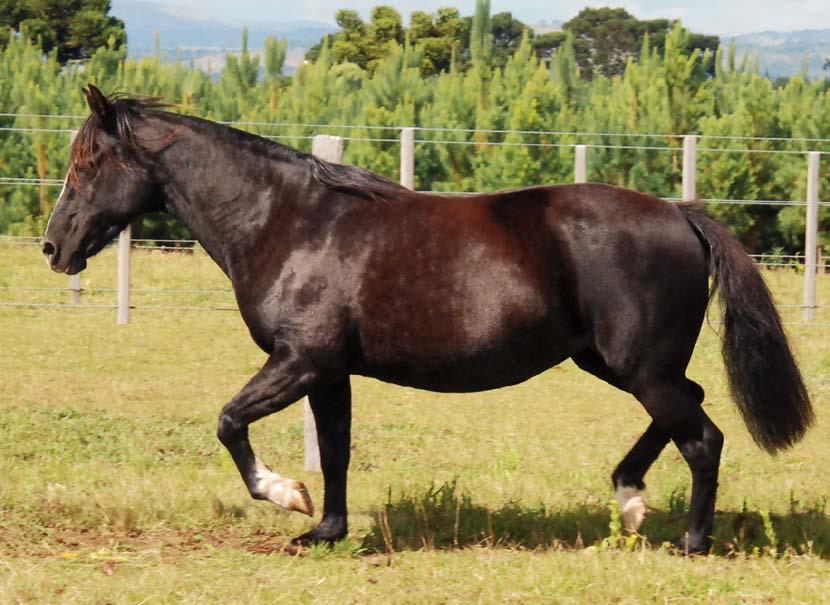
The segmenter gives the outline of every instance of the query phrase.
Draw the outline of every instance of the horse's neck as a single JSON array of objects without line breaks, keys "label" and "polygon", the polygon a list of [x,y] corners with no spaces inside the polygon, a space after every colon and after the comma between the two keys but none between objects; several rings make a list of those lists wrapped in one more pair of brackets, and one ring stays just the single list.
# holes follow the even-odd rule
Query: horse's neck
[{"label": "horse's neck", "polygon": [[[188,131],[182,133],[177,142],[164,152],[163,163],[165,175],[163,185],[168,211],[180,218],[207,252],[231,279],[236,269],[251,252],[251,247],[262,240],[263,231],[276,211],[275,206],[287,207],[300,202],[308,193],[300,183],[306,180],[288,172],[303,169],[237,147],[229,140],[214,140],[201,133]],[[280,233],[284,236],[291,227],[290,220],[280,223]]]}]

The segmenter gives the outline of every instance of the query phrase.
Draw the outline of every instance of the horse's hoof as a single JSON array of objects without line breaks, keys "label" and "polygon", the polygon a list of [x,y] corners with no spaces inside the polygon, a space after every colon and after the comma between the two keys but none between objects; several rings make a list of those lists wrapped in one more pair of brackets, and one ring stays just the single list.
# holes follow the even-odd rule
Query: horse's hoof
[{"label": "horse's hoof", "polygon": [[289,495],[289,500],[287,509],[296,511],[312,517],[314,513],[314,509],[312,501],[307,489],[302,482],[293,482],[293,485],[288,485]]},{"label": "horse's hoof", "polygon": [[317,543],[323,543],[332,544],[346,537],[347,533],[347,527],[345,522],[335,518],[335,520],[324,520],[315,528],[291,540],[291,545],[296,546],[307,546]]},{"label": "horse's hoof", "polygon": [[711,546],[711,544],[707,541],[701,544],[696,544],[690,541],[688,533],[672,543],[672,553],[682,556],[704,556],[708,554]]},{"label": "horse's hoof", "polygon": [[291,539],[290,545],[293,547],[306,547],[315,544],[327,544],[331,545],[345,537],[342,535],[328,535],[317,533],[311,531]]},{"label": "horse's hoof", "polygon": [[313,504],[307,489],[303,483],[284,477],[274,472],[257,459],[256,478],[256,485],[251,491],[252,496],[257,499],[265,499],[288,510],[300,512],[309,516],[313,516],[314,510]]}]

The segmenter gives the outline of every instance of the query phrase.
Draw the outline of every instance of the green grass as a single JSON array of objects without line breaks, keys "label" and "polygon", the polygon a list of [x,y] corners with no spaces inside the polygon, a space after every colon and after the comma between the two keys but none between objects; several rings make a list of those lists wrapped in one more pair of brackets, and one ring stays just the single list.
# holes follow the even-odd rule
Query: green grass
[{"label": "green grass", "polygon": [[[713,556],[691,560],[672,555],[661,545],[682,533],[690,473],[673,446],[668,447],[647,477],[650,513],[638,539],[620,533],[610,507],[610,472],[649,422],[638,402],[566,363],[516,387],[474,395],[433,394],[355,378],[352,464],[349,484],[350,538],[333,550],[317,547],[296,558],[281,552],[288,539],[312,526],[313,521],[250,499],[234,467],[214,436],[219,409],[265,361],[235,311],[173,311],[159,306],[229,306],[229,295],[144,292],[133,296],[136,309],[128,326],[115,326],[114,310],[0,308],[0,602],[414,602],[750,602],[826,602],[830,562],[830,419],[830,325],[800,326],[800,310],[784,308],[785,319],[818,412],[818,424],[796,448],[773,459],[754,446],[727,394],[715,326],[704,328],[689,374],[706,388],[706,410],[726,434],[715,525],[716,545]],[[322,477],[302,470],[302,407],[296,405],[251,427],[251,439],[260,457],[279,472],[306,482],[318,507],[322,501]],[[135,253],[133,285],[138,289],[227,289],[227,283],[205,254],[183,254]],[[0,286],[65,287],[69,279],[49,273],[34,248],[0,247]],[[803,277],[788,270],[764,273],[781,304],[799,304]],[[114,253],[105,251],[84,274],[84,288],[110,288],[114,282]],[[0,290],[0,301],[65,302],[67,292]],[[85,294],[86,304],[113,304],[114,293]],[[830,302],[830,278],[819,279],[819,301]],[[817,322],[830,322],[827,309],[820,309]]]}]

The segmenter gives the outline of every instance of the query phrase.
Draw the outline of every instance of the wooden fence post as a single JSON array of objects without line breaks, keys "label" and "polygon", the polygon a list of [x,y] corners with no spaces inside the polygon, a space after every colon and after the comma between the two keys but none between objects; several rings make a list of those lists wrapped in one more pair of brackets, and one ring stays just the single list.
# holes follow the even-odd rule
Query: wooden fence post
[{"label": "wooden fence post", "polygon": [[697,135],[685,135],[683,138],[683,161],[682,184],[682,201],[695,201],[697,198],[696,185],[696,165]]},{"label": "wooden fence post", "polygon": [[574,183],[587,183],[587,145],[575,145],[575,152],[574,177]]},{"label": "wooden fence post", "polygon": [[[304,467],[307,472],[321,472],[320,454],[315,422],[308,398],[306,396],[303,403],[304,413]],[[321,159],[335,163],[341,163],[343,152],[343,141],[341,137],[326,135],[316,135],[313,140],[312,153]]]},{"label": "wooden fence post", "polygon": [[803,319],[810,322],[815,318],[816,300],[816,277],[818,261],[817,256],[818,214],[819,198],[820,152],[808,152],[806,224],[805,229],[805,279],[804,286]]},{"label": "wooden fence post", "polygon": [[400,184],[410,190],[414,190],[414,157],[415,129],[411,127],[405,127],[401,129],[401,145]]}]

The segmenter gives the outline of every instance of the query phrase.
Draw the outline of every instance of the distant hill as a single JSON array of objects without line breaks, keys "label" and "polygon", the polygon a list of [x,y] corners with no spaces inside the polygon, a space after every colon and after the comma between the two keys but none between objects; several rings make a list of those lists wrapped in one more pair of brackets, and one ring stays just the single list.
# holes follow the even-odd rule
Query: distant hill
[{"label": "distant hill", "polygon": [[[211,70],[221,68],[225,51],[238,50],[241,46],[242,26],[201,19],[160,3],[147,1],[112,0],[112,14],[125,22],[128,39],[128,52],[131,57],[145,56],[153,52],[155,32],[159,32],[160,46],[165,56],[173,58],[178,56],[184,60],[194,59],[203,66],[210,62]],[[270,35],[287,39],[289,47],[288,62],[289,67],[295,67],[302,58],[306,49],[320,41],[323,35],[339,30],[335,25],[311,21],[296,21],[281,23],[260,22],[248,24],[248,46],[252,49],[262,48],[266,37]]]},{"label": "distant hill", "polygon": [[[161,48],[165,57],[192,60],[200,67],[216,71],[224,66],[224,53],[240,49],[242,26],[202,19],[178,8],[167,6],[160,2],[124,0],[112,0],[112,13],[125,21],[128,38],[128,50],[131,57],[140,57],[153,53],[155,32],[159,31]],[[822,68],[824,57],[830,57],[830,29],[786,32],[767,32],[721,37],[724,46],[734,38],[741,58],[745,53],[760,55],[761,72],[775,78],[789,76],[800,72],[805,56],[808,61],[809,76],[820,79],[826,75]],[[289,47],[286,72],[290,72],[302,62],[306,50],[320,40],[322,36],[339,30],[336,25],[312,21],[294,21],[279,23],[258,22],[249,24],[249,49],[261,49],[268,34],[287,39]],[[533,26],[542,33],[561,29],[561,22],[541,22]]]},{"label": "distant hill", "polygon": [[830,78],[830,73],[825,74],[822,68],[823,60],[830,56],[830,29],[804,30],[788,32],[768,31],[736,36],[722,36],[722,44],[728,44],[730,39],[734,39],[739,52],[739,57],[748,52],[753,57],[756,53],[760,58],[761,73],[766,73],[773,77],[788,77],[801,71],[805,56],[808,62],[808,72],[811,78],[822,78],[826,75]]}]

